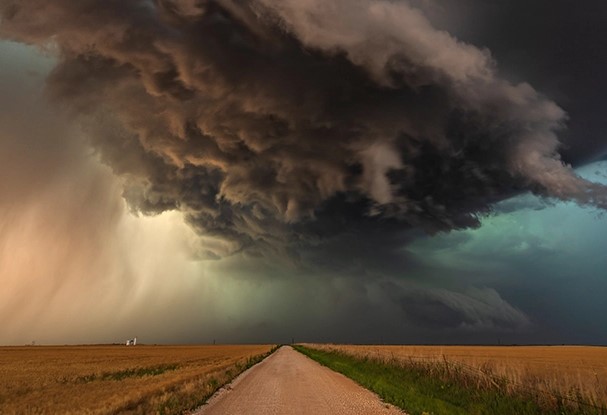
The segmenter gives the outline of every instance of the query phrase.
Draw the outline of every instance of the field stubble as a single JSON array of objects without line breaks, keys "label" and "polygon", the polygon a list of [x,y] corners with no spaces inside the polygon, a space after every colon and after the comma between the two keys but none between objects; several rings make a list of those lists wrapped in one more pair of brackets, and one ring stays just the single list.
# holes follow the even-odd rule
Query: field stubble
[{"label": "field stubble", "polygon": [[157,413],[161,414],[180,413],[203,403],[217,388],[273,350],[273,345],[249,345],[223,346],[70,346],[0,347],[0,414],[97,414],[120,413],[140,414]]},{"label": "field stubble", "polygon": [[607,408],[607,347],[571,346],[381,346],[306,344],[306,347],[329,351],[336,351],[363,359],[373,359],[390,364],[420,367],[439,376],[450,376],[467,382],[473,387],[497,387],[513,393],[531,396],[545,407],[565,406],[585,412],[585,408]]}]

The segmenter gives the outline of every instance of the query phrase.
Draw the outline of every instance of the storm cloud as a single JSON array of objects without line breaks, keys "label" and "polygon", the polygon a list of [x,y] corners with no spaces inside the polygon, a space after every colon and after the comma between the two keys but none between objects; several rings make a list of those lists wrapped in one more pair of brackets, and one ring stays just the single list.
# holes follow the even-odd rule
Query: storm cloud
[{"label": "storm cloud", "polygon": [[[566,297],[552,276],[579,288],[605,286],[598,277],[577,283],[578,274],[599,275],[603,266],[600,236],[592,244],[571,236],[577,225],[564,214],[571,211],[589,234],[600,229],[593,216],[607,206],[607,186],[597,175],[579,176],[572,167],[600,157],[606,148],[600,102],[602,78],[591,74],[605,63],[563,64],[563,60],[594,57],[591,24],[578,31],[558,29],[576,24],[581,15],[602,16],[593,0],[570,14],[568,1],[539,2],[528,8],[549,22],[547,31],[521,1],[365,0],[0,0],[0,174],[0,272],[8,282],[0,307],[0,320],[8,331],[0,341],[22,342],[28,327],[54,341],[108,341],[102,334],[116,315],[122,319],[109,332],[121,339],[140,326],[139,336],[156,341],[285,341],[294,336],[319,341],[460,342],[561,340],[568,329],[587,319],[583,310],[604,311],[599,298],[591,304],[573,301],[577,310],[568,314]],[[589,324],[578,339],[598,339],[598,323]],[[568,241],[587,248],[573,251]],[[520,33],[508,26],[519,21]]]},{"label": "storm cloud", "polygon": [[525,328],[531,325],[529,318],[522,312],[503,300],[497,291],[487,288],[482,289],[471,288],[465,293],[454,292],[443,290],[413,289],[403,289],[391,283],[384,287],[394,301],[402,307],[407,320],[415,325],[426,328],[480,330],[512,330]]},{"label": "storm cloud", "polygon": [[419,228],[428,232],[478,226],[478,216],[491,210],[493,203],[526,190],[544,196],[605,207],[605,188],[579,178],[560,158],[558,133],[567,118],[563,110],[526,83],[513,84],[499,77],[490,51],[465,43],[434,27],[421,12],[406,2],[370,1],[195,1],[189,0],[129,1],[1,1],[2,36],[33,44],[56,53],[60,60],[48,80],[49,94],[80,118],[105,163],[125,180],[124,196],[133,210],[149,215],[179,209],[198,233],[215,241],[199,256],[217,258],[243,251],[259,254],[295,255],[300,250],[352,230],[361,225],[404,229]]}]

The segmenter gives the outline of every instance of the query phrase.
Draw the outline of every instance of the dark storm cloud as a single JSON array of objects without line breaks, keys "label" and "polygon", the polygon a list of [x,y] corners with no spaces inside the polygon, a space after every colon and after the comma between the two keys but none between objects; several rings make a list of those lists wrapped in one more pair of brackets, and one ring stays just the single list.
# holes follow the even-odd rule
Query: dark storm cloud
[{"label": "dark storm cloud", "polygon": [[356,0],[218,1],[172,0],[142,1],[0,0],[2,35],[56,51],[61,59],[47,83],[51,95],[81,117],[104,161],[126,181],[124,195],[133,209],[149,215],[175,209],[183,211],[194,230],[219,242],[199,255],[215,258],[243,251],[254,255],[269,252],[306,260],[324,247],[336,252],[348,241],[367,234],[359,249],[362,258],[403,245],[402,229],[418,228],[433,232],[479,225],[477,216],[490,210],[493,203],[523,191],[605,207],[606,189],[581,179],[560,160],[558,134],[567,119],[564,110],[525,83],[513,84],[499,77],[490,52],[459,41],[448,33],[434,29],[422,13],[405,2]]},{"label": "dark storm cloud", "polygon": [[496,290],[489,288],[470,288],[464,293],[439,289],[414,289],[400,287],[393,283],[384,283],[384,288],[390,298],[402,308],[406,320],[415,325],[431,329],[459,329],[476,331],[489,330],[518,330],[530,327],[531,323],[527,316],[504,300]]},{"label": "dark storm cloud", "polygon": [[564,144],[561,149],[563,159],[575,165],[598,159],[607,152],[607,143],[604,132],[607,128],[607,123],[604,113],[604,97],[607,90],[607,78],[603,76],[607,69],[605,54],[607,47],[607,27],[604,23],[607,18],[607,3],[601,0],[588,0],[581,3],[574,3],[568,0],[539,0],[531,2],[520,0],[463,0],[456,2],[446,0],[420,1],[415,2],[423,8],[440,27],[471,43],[489,48],[498,61],[500,72],[510,79],[526,81],[556,101],[568,113],[567,129],[558,134]]}]

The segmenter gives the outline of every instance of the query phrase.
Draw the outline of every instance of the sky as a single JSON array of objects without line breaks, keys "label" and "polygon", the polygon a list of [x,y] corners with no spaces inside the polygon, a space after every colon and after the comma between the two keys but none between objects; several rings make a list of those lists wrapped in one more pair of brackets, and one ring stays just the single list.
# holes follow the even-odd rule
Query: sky
[{"label": "sky", "polygon": [[607,91],[607,5],[604,1],[515,0],[305,0],[0,0],[0,344],[69,344],[121,342],[136,335],[141,343],[321,342],[443,344],[607,344],[607,216],[607,104],[603,101]]}]

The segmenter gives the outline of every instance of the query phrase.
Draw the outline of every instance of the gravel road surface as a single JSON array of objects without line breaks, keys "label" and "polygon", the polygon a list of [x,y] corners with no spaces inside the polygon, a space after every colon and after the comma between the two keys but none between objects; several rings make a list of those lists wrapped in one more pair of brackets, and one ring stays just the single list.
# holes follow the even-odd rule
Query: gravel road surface
[{"label": "gravel road surface", "polygon": [[229,385],[221,390],[210,399],[208,403],[198,410],[194,415],[296,415],[303,414],[322,415],[403,415],[403,412],[392,406],[384,403],[374,394],[344,376],[324,367],[288,346],[284,346],[262,362],[245,372]]}]

